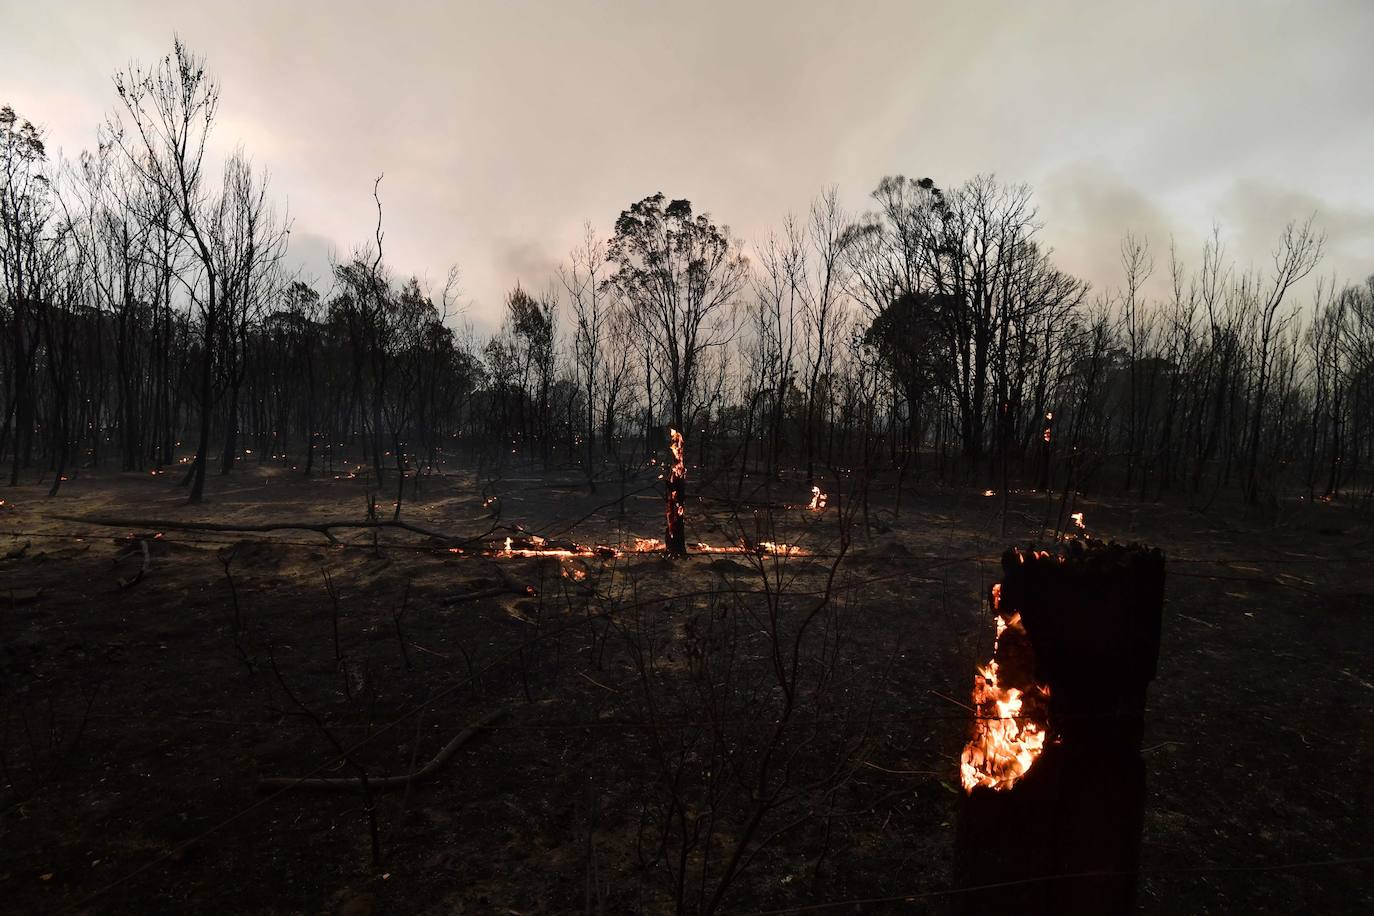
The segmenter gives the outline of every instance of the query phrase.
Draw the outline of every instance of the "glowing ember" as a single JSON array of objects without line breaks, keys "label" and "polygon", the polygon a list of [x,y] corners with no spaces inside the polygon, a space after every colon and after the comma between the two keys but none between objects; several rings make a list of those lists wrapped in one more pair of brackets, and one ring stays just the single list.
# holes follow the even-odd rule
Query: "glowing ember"
[{"label": "glowing ember", "polygon": [[759,552],[766,554],[784,556],[804,556],[808,553],[805,549],[797,546],[769,541],[764,541],[757,544]]},{"label": "glowing ember", "polygon": [[704,543],[698,543],[693,546],[696,551],[702,553],[725,554],[749,554],[783,556],[803,556],[808,555],[808,551],[804,548],[798,546],[770,541],[762,541],[755,545],[750,545],[743,543],[728,545],[711,545]]},{"label": "glowing ember", "polygon": [[991,489],[988,489],[983,492],[983,497],[992,497],[996,495],[995,491]]},{"label": "glowing ember", "polygon": [[583,552],[584,548],[514,548],[502,551],[499,555],[509,557],[555,557],[562,558],[591,555],[590,552]]},{"label": "glowing ember", "polygon": [[[528,535],[519,540],[507,536],[501,546],[479,551],[479,555],[501,558],[535,558],[548,557],[564,559],[582,558],[587,559],[595,558],[604,560],[640,554],[661,553],[666,548],[662,539],[634,537],[630,543],[622,547],[615,547],[599,544],[594,545],[566,542],[556,545],[537,535]],[[808,550],[796,545],[764,540],[756,544],[742,542],[724,545],[697,543],[692,545],[695,552],[706,554],[746,554],[789,557],[810,555]],[[448,553],[463,554],[462,548],[450,547]],[[572,578],[582,579],[581,574]]]},{"label": "glowing ember", "polygon": [[810,510],[817,511],[824,509],[827,501],[827,494],[821,491],[819,487],[813,485],[811,489],[812,493],[812,497],[808,507]]},{"label": "glowing ember", "polygon": [[[1043,750],[1047,738],[1045,708],[1049,689],[1030,680],[1033,665],[1029,641],[1018,612],[1007,619],[996,615],[996,636],[993,659],[985,666],[977,667],[972,697],[977,714],[972,735],[966,745],[961,758],[961,781],[967,792],[981,785],[998,791],[1010,788],[1028,771]],[[1021,688],[1002,682],[1013,678],[1001,674],[997,656],[1000,648],[1006,650],[1018,678],[1025,681]],[[994,612],[1000,610],[1001,586],[997,584],[992,587],[991,600]]]}]

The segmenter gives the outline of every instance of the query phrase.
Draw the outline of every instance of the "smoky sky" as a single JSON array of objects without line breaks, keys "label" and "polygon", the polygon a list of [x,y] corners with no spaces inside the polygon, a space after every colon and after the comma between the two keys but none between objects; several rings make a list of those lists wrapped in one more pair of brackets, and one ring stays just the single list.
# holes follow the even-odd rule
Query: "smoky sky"
[{"label": "smoky sky", "polygon": [[1125,231],[1149,237],[1163,278],[1170,237],[1190,262],[1215,222],[1239,264],[1262,266],[1284,222],[1315,213],[1328,238],[1322,273],[1355,280],[1374,271],[1374,54],[1374,2],[943,3],[789,2],[183,3],[40,3],[0,0],[6,47],[0,58],[0,101],[47,128],[51,147],[71,156],[95,143],[95,126],[117,103],[110,77],[131,61],[151,63],[170,50],[174,32],[205,58],[223,87],[214,147],[224,153],[239,144],[270,177],[293,222],[293,262],[327,286],[329,262],[372,238],[372,181],[384,172],[385,252],[397,275],[416,274],[440,287],[450,264],[459,264],[470,317],[490,327],[510,286],[545,287],[588,221],[607,235],[621,209],[655,191],[690,199],[747,243],[759,241],[829,185],[857,212],[882,175],[928,176],[949,187],[983,171],[1034,187],[1043,233],[1059,264],[1105,291],[1119,285],[1118,246]]}]

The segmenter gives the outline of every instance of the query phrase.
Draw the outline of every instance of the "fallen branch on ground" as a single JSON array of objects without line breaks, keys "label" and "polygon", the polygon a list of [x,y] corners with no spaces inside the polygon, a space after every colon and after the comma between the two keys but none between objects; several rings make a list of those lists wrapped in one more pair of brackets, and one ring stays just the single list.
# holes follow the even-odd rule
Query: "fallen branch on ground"
[{"label": "fallen branch on ground", "polygon": [[332,543],[338,543],[332,531],[336,529],[367,529],[388,528],[402,530],[440,540],[452,545],[461,545],[483,540],[503,526],[494,525],[483,533],[469,537],[457,537],[451,534],[400,520],[336,520],[320,522],[290,521],[254,524],[240,523],[186,522],[172,520],[56,515],[52,518],[108,527],[156,530],[171,530],[246,533],[261,533],[291,530],[303,530],[322,534]]},{"label": "fallen branch on ground", "polygon": [[[459,733],[439,751],[437,755],[416,772],[401,776],[370,778],[368,782],[369,787],[375,789],[400,788],[427,778],[444,766],[457,750],[480,731],[507,713],[508,709],[502,708],[489,713]],[[257,787],[259,791],[267,791],[293,788],[319,790],[356,790],[361,784],[358,777],[334,777],[314,778],[268,777],[260,780]]]},{"label": "fallen branch on ground", "polygon": [[479,588],[468,592],[451,595],[444,599],[443,604],[452,605],[472,600],[509,595],[513,595],[521,597],[537,597],[539,591],[532,586],[519,584],[500,564],[494,564],[493,573],[502,581],[500,585]]},{"label": "fallen branch on ground", "polygon": [[443,604],[452,605],[472,600],[508,595],[529,596],[529,591],[513,586],[505,585],[480,589],[451,596],[445,599]]}]

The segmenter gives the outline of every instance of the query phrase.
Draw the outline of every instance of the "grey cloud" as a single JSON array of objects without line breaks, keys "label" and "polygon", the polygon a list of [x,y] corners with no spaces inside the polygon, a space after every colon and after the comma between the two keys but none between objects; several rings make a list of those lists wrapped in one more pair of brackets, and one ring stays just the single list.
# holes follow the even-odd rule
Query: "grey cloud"
[{"label": "grey cloud", "polygon": [[1036,191],[1040,219],[1045,223],[1041,238],[1055,249],[1055,263],[1069,272],[1092,281],[1097,292],[1110,292],[1121,284],[1121,244],[1126,233],[1147,241],[1154,256],[1155,270],[1146,289],[1159,296],[1167,289],[1167,258],[1171,242],[1184,252],[1194,243],[1194,235],[1187,226],[1177,225],[1156,202],[1098,161],[1060,170],[1038,184]]},{"label": "grey cloud", "polygon": [[517,283],[532,294],[540,294],[555,275],[560,259],[550,254],[541,241],[533,239],[499,239],[494,242],[493,266],[496,274],[507,278],[507,288],[513,288]]},{"label": "grey cloud", "polygon": [[319,292],[325,293],[331,284],[333,262],[338,256],[338,247],[329,239],[321,235],[299,229],[294,227],[291,232],[288,249],[283,265],[288,273],[296,274],[304,282],[311,285]]},{"label": "grey cloud", "polygon": [[[1333,265],[1360,271],[1361,214],[1374,208],[1374,173],[1365,162],[1374,139],[1373,3],[1346,0],[1291,4],[1023,2],[942,5],[883,0],[838,5],[811,0],[706,0],[685,4],[513,0],[507,3],[377,5],[359,0],[201,5],[155,0],[130,6],[83,0],[55,5],[1,2],[8,32],[24,37],[0,57],[0,96],[13,87],[23,115],[52,126],[54,144],[73,154],[94,136],[85,120],[116,105],[109,75],[132,59],[151,62],[168,51],[175,28],[222,82],[220,151],[241,141],[291,203],[291,216],[345,252],[373,234],[372,180],[384,171],[388,257],[398,275],[440,276],[457,259],[474,316],[498,319],[504,294],[517,280],[538,289],[590,219],[606,234],[622,207],[657,190],[691,199],[746,240],[759,239],[826,185],[837,185],[848,208],[863,210],[868,192],[883,174],[929,175],[947,186],[983,170],[1037,186],[1050,240],[1064,263],[1102,288],[1117,285],[1116,248],[1126,228],[1148,233],[1161,254],[1170,235],[1201,237],[1213,217],[1234,225],[1238,249],[1263,236],[1270,217],[1222,206],[1238,181],[1274,181],[1299,196],[1253,204],[1280,210],[1323,201],[1322,220],[1354,219],[1354,229],[1329,225]],[[319,250],[299,256],[319,265]]]},{"label": "grey cloud", "polygon": [[1326,234],[1325,253],[1319,272],[1353,282],[1374,273],[1374,208],[1359,208],[1333,204],[1301,189],[1253,179],[1244,179],[1235,182],[1219,202],[1218,213],[1223,229],[1233,233],[1239,250],[1247,260],[1262,269],[1269,265],[1269,254],[1277,244],[1284,226],[1291,221],[1301,221],[1313,215],[1315,225]]}]

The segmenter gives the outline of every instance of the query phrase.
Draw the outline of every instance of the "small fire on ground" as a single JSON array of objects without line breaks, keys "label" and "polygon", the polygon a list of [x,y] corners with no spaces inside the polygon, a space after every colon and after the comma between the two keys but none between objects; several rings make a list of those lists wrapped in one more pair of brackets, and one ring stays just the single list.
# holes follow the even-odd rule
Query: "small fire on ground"
[{"label": "small fire on ground", "polygon": [[[502,547],[473,551],[474,555],[507,558],[519,557],[592,558],[608,559],[626,556],[665,552],[666,547],[663,539],[636,537],[629,543],[619,546],[566,543],[555,544],[537,535],[528,535],[520,538],[506,537]],[[771,541],[763,541],[756,544],[739,543],[726,545],[715,545],[699,542],[692,545],[693,552],[714,554],[751,554],[763,556],[806,556],[809,552],[800,546]],[[460,548],[450,548],[449,553],[462,554],[466,552]]]},{"label": "small fire on ground", "polygon": [[812,493],[812,498],[807,508],[814,511],[822,510],[826,507],[827,495],[817,486],[813,485],[811,489]]},{"label": "small fire on ground", "polygon": [[[684,535],[685,504],[683,500],[686,475],[684,437],[675,429],[670,429],[670,449],[673,460],[666,479],[666,522],[665,539],[634,537],[630,543],[618,546],[599,544],[589,545],[572,542],[554,543],[543,537],[532,534],[505,538],[503,547],[473,550],[473,555],[503,558],[523,557],[532,558],[542,557],[563,559],[592,558],[608,559],[630,555],[667,552],[672,555],[685,555],[688,551]],[[715,545],[698,542],[691,546],[694,552],[710,554],[746,554],[789,557],[809,555],[809,551],[797,545],[768,541],[750,544],[742,540],[733,544]],[[808,509],[819,511],[826,506],[827,495],[817,486],[811,486],[812,497]],[[469,552],[460,547],[451,547],[448,552],[461,555]],[[487,507],[496,497],[492,496],[482,502]],[[585,572],[574,577],[579,579],[584,578]]]},{"label": "small fire on ground", "polygon": [[[972,696],[976,715],[971,736],[961,756],[961,778],[965,791],[970,792],[979,786],[1000,790],[1010,789],[1029,770],[1044,749],[1047,733],[1048,687],[1034,682],[1034,653],[1018,612],[1007,618],[997,614],[993,657],[988,664],[977,668]],[[1000,611],[1001,583],[992,586],[991,599],[993,612]]]}]

